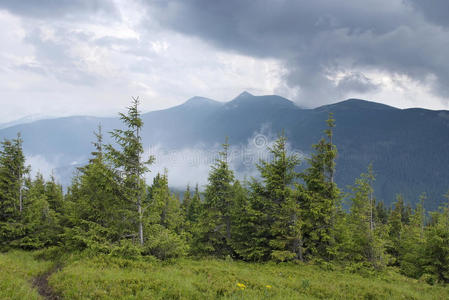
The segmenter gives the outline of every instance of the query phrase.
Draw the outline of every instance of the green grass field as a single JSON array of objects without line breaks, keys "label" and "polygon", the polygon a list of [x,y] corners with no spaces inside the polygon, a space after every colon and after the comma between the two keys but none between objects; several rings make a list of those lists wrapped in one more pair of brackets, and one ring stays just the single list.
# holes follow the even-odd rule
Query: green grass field
[{"label": "green grass field", "polygon": [[[300,264],[257,264],[219,260],[196,260],[184,259],[166,263],[147,260],[136,261],[105,257],[82,258],[77,256],[65,259],[63,268],[50,276],[49,282],[55,292],[67,299],[449,299],[449,287],[429,285],[400,275],[391,269],[381,273],[363,275],[346,272],[342,270],[327,271],[317,266]],[[32,253],[14,251],[6,254],[0,254],[0,299],[40,299],[32,284],[32,278],[52,268],[52,263],[35,259]]]},{"label": "green grass field", "polygon": [[5,254],[0,253],[0,299],[16,299],[20,300],[27,299],[42,299],[38,294],[37,289],[33,288],[33,279],[39,275],[45,273],[52,267],[52,263],[48,261],[36,261],[30,253],[19,251],[13,251]]}]

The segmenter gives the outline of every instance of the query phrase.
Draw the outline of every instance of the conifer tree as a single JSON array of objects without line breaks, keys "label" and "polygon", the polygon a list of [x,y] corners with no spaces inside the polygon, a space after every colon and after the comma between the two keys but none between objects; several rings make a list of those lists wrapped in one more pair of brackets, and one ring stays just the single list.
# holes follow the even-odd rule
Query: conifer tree
[{"label": "conifer tree", "polygon": [[241,217],[243,222],[249,222],[250,226],[244,225],[246,232],[252,227],[252,232],[248,238],[252,239],[252,244],[248,250],[240,249],[239,252],[248,259],[258,260],[272,258],[282,261],[297,258],[302,258],[302,244],[300,230],[300,215],[297,197],[293,190],[293,186],[298,175],[295,169],[299,162],[299,158],[295,155],[289,155],[287,151],[287,141],[285,136],[281,134],[272,147],[268,149],[272,157],[269,161],[261,160],[257,166],[260,172],[262,179],[262,183],[253,179],[251,186],[251,190],[250,201],[242,204],[246,215]]},{"label": "conifer tree", "polygon": [[404,219],[403,215],[405,210],[404,207],[404,201],[402,195],[398,194],[396,197],[396,201],[389,217],[388,224],[388,228],[389,242],[387,248],[387,252],[391,255],[393,259],[391,263],[395,265],[399,265],[399,258],[402,251],[401,247],[402,247],[403,228],[404,224]]},{"label": "conifer tree", "polygon": [[374,266],[380,266],[381,262],[385,260],[383,241],[381,233],[385,231],[384,224],[376,222],[376,209],[375,200],[373,194],[374,193],[373,184],[375,180],[371,163],[366,173],[362,173],[360,177],[355,181],[355,185],[351,187],[350,199],[350,213],[348,218],[351,235],[351,244],[350,251],[353,260],[360,261],[367,261]]},{"label": "conifer tree", "polygon": [[111,167],[105,158],[102,132],[100,124],[97,132],[94,132],[96,140],[93,144],[95,149],[92,153],[88,164],[78,169],[78,173],[74,178],[66,196],[66,202],[67,220],[65,237],[69,247],[75,248],[81,250],[87,247],[97,247],[100,242],[106,246],[116,243],[127,236],[129,226],[125,223],[127,218],[127,204],[124,199],[120,185],[120,179],[118,175]]},{"label": "conifer tree", "polygon": [[439,282],[444,283],[449,283],[449,203],[449,193],[448,191],[446,203],[440,207],[438,211],[431,213],[431,224],[427,229],[425,233],[425,240],[423,260],[423,273],[431,275],[426,279],[430,283],[435,283]]},{"label": "conifer tree", "polygon": [[219,256],[232,255],[231,240],[232,226],[232,210],[234,203],[234,191],[232,185],[234,181],[234,175],[232,170],[230,170],[228,162],[228,154],[229,146],[227,137],[223,147],[223,151],[219,152],[219,156],[211,168],[208,179],[208,185],[206,185],[204,206],[200,218],[196,240],[196,244],[198,251],[219,255]]},{"label": "conifer tree", "polygon": [[337,246],[336,239],[338,235],[335,225],[340,222],[339,217],[342,216],[339,196],[340,192],[334,181],[335,173],[335,160],[337,155],[337,151],[336,147],[333,143],[333,129],[336,123],[331,112],[327,121],[328,128],[325,131],[326,138],[322,138],[314,147],[315,151],[308,160],[309,166],[300,176],[304,182],[305,186],[305,190],[300,191],[300,204],[302,212],[304,243],[307,256],[315,256],[326,259],[330,259],[337,255],[335,246]]},{"label": "conifer tree", "polygon": [[124,129],[116,129],[111,133],[119,147],[118,150],[111,145],[107,145],[108,155],[116,168],[122,172],[122,187],[126,199],[131,205],[135,207],[134,221],[137,228],[140,244],[144,245],[143,218],[142,204],[144,188],[144,183],[142,178],[143,174],[149,171],[148,166],[153,163],[155,157],[151,156],[146,160],[141,159],[144,152],[142,144],[141,132],[143,124],[138,108],[139,102],[139,98],[132,98],[132,104],[128,109],[128,114],[120,113],[120,118],[123,122],[126,128]]},{"label": "conifer tree", "polygon": [[16,138],[11,140],[6,139],[1,143],[0,156],[0,242],[0,247],[5,245],[10,241],[20,235],[20,227],[21,215],[24,209],[23,200],[23,191],[24,175],[29,172],[29,168],[25,166],[25,157],[22,148],[22,140],[19,133]]},{"label": "conifer tree", "polygon": [[186,217],[188,213],[188,210],[191,205],[191,200],[192,202],[191,196],[190,185],[187,185],[186,191],[184,192],[183,199],[181,206],[181,209],[184,216]]},{"label": "conifer tree", "polygon": [[420,200],[410,217],[410,223],[403,226],[403,231],[400,250],[400,257],[399,262],[402,273],[408,276],[418,278],[423,274],[424,255],[425,243],[425,217],[424,202],[426,198],[426,194],[422,194],[419,199]]},{"label": "conifer tree", "polygon": [[186,212],[186,220],[192,225],[196,224],[198,223],[198,219],[201,213],[202,205],[200,193],[198,184],[196,184],[194,193],[193,194],[192,198]]},{"label": "conifer tree", "polygon": [[148,196],[144,208],[145,213],[144,217],[145,229],[149,234],[145,244],[145,252],[156,256],[163,259],[185,255],[188,247],[186,243],[182,226],[184,218],[181,209],[179,198],[175,195],[170,193],[168,185],[168,180],[167,171],[163,174],[157,174],[153,180],[153,184],[148,190]]},{"label": "conifer tree", "polygon": [[[51,206],[48,201],[49,195],[47,191],[47,184],[41,174],[37,174],[34,180],[29,178],[25,180],[23,196],[24,208],[21,220],[23,232],[21,236],[16,240],[11,243],[15,246],[24,249],[38,249],[58,244],[60,240],[59,236],[62,232],[62,228],[60,220],[60,216]],[[57,189],[50,195],[60,199],[62,196],[62,190]],[[56,194],[56,191],[60,191],[60,194]]]}]

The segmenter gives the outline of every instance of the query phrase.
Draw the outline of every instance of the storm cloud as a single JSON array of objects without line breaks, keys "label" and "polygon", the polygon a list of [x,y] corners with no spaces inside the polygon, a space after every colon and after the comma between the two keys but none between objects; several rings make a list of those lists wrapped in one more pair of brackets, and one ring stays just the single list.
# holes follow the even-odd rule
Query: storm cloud
[{"label": "storm cloud", "polygon": [[434,109],[449,109],[449,61],[446,54],[449,48],[448,1],[390,0],[342,1],[320,0],[315,1],[295,0],[113,0],[64,0],[22,1],[0,0],[0,102],[3,108],[0,112],[0,124],[31,116],[35,117],[78,115],[110,116],[126,107],[131,96],[140,96],[143,100],[143,111],[166,108],[183,102],[193,96],[201,96],[226,102],[245,90],[257,95],[277,94],[293,100],[301,107],[314,107],[351,98],[360,98],[379,102],[402,108],[419,106]]},{"label": "storm cloud", "polygon": [[201,38],[221,48],[259,57],[274,57],[282,60],[287,70],[284,78],[288,85],[299,90],[297,100],[308,106],[326,103],[336,98],[347,96],[352,92],[361,93],[378,90],[382,84],[377,74],[387,74],[392,77],[405,76],[409,79],[427,87],[446,104],[449,97],[449,62],[446,58],[446,53],[449,48],[449,39],[448,22],[449,5],[447,1],[390,0],[346,1],[342,2],[328,0],[306,1],[288,0],[266,1],[242,1],[238,0],[220,1],[195,0],[191,1],[170,0],[168,1],[145,1],[150,8],[151,16],[173,30]]}]

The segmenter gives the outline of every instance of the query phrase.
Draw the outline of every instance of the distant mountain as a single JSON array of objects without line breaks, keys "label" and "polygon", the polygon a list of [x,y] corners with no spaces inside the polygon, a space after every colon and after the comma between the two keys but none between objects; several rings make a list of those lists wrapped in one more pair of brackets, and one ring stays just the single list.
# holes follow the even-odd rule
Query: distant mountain
[{"label": "distant mountain", "polygon": [[[289,100],[275,95],[257,96],[244,92],[231,101],[224,103],[201,97],[194,97],[181,105],[167,109],[143,114],[144,125],[143,136],[145,147],[156,145],[172,150],[200,147],[206,149],[222,143],[227,135],[232,145],[247,145],[257,133],[264,134],[268,140],[284,129],[292,148],[308,154],[312,151],[311,145],[317,142],[322,135],[329,112],[333,112],[336,120],[335,136],[334,140],[339,152],[336,179],[339,186],[343,188],[350,184],[372,163],[377,176],[376,187],[376,197],[388,203],[393,202],[396,193],[402,193],[409,202],[416,202],[420,193],[426,192],[429,199],[426,205],[427,209],[435,209],[443,199],[442,195],[449,190],[449,111],[435,111],[423,109],[398,109],[390,106],[358,99],[352,99],[314,109],[302,109]],[[20,131],[24,140],[24,146],[27,156],[35,158],[43,158],[53,166],[63,182],[67,184],[74,167],[85,162],[92,149],[93,131],[100,122],[106,132],[122,126],[118,118],[68,117],[17,125],[0,130],[0,137],[13,137]],[[194,176],[196,166],[192,166],[192,172],[181,175],[186,177]]]}]

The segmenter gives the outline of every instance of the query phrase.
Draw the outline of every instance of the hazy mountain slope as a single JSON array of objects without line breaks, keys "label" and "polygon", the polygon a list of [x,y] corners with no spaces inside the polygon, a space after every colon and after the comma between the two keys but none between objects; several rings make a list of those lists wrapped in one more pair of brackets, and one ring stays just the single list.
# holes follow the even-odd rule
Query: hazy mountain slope
[{"label": "hazy mountain slope", "polygon": [[[256,132],[264,134],[270,139],[284,129],[293,148],[308,153],[312,150],[311,145],[320,139],[329,112],[333,112],[336,119],[335,142],[339,150],[336,179],[341,188],[352,183],[371,161],[378,176],[376,184],[376,195],[387,202],[392,202],[396,193],[403,193],[409,201],[415,202],[420,192],[427,192],[429,199],[427,207],[435,209],[442,200],[442,196],[449,188],[449,112],[420,109],[409,109],[403,110],[380,104],[362,100],[352,99],[314,109],[301,109],[288,100],[278,96],[253,96],[245,92],[229,102],[223,103],[200,97],[192,98],[182,105],[167,109],[143,114],[144,125],[143,136],[145,146],[158,145],[168,150],[191,148],[200,145],[206,148],[223,142],[227,135],[231,144],[247,145]],[[69,174],[73,171],[73,166],[86,160],[91,150],[92,132],[101,121],[105,133],[122,125],[117,118],[71,117],[57,119],[43,120],[15,126],[0,130],[0,137],[12,137],[20,130],[24,139],[24,148],[28,156],[42,156],[56,167],[68,183]]]}]

